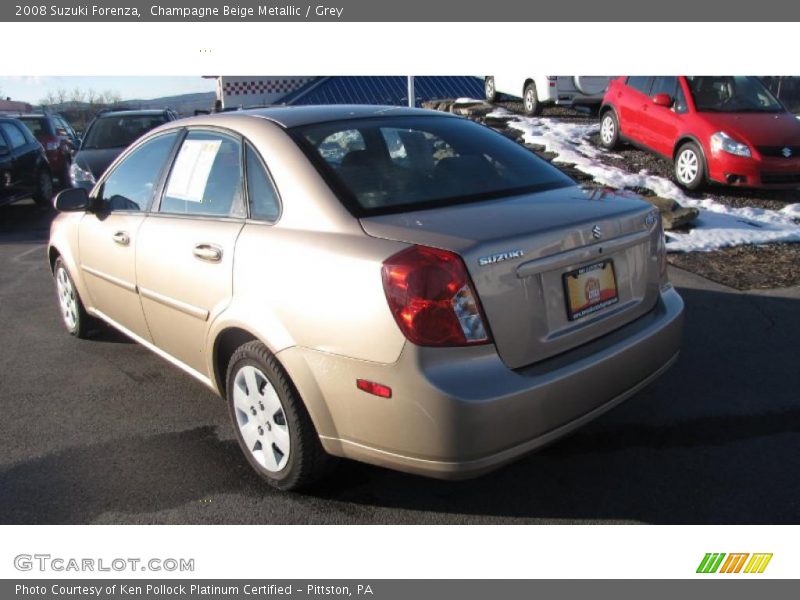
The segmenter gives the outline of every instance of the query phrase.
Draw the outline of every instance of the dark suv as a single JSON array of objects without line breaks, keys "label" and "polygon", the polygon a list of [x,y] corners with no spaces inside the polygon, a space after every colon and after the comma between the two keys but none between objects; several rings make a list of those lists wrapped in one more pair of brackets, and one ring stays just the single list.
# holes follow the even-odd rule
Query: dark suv
[{"label": "dark suv", "polygon": [[69,186],[69,169],[73,153],[80,144],[79,139],[69,123],[62,116],[55,114],[23,114],[16,117],[25,124],[34,136],[44,147],[52,174],[57,177],[62,187]]},{"label": "dark suv", "polygon": [[39,205],[49,205],[53,192],[53,181],[44,148],[34,137],[28,128],[16,118],[0,117],[0,206],[32,196]]},{"label": "dark suv", "polygon": [[170,121],[176,120],[178,116],[173,110],[110,110],[99,113],[88,126],[78,152],[74,157],[70,170],[70,182],[73,187],[82,187],[90,190],[96,181],[105,170],[128,145],[152,129]]}]

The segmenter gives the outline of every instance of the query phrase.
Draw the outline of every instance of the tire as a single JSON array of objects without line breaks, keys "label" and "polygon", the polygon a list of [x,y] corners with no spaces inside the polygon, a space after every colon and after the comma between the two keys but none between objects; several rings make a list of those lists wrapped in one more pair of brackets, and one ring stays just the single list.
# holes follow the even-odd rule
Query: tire
[{"label": "tire", "polygon": [[490,103],[495,103],[498,97],[498,94],[495,87],[494,76],[486,76],[484,83],[484,88],[485,100]]},{"label": "tire", "polygon": [[81,339],[87,338],[95,322],[86,311],[75,286],[73,280],[60,256],[55,262],[53,271],[57,297],[63,323],[69,334]]},{"label": "tire", "polygon": [[241,449],[253,469],[272,486],[280,490],[297,490],[309,487],[326,477],[336,460],[324,451],[313,423],[297,391],[281,365],[261,342],[253,341],[238,348],[229,361],[226,379],[226,387],[229,411],[235,433]]},{"label": "tire", "polygon": [[536,116],[542,113],[542,104],[539,100],[535,83],[531,81],[525,85],[523,93],[523,108],[526,115],[531,116]]},{"label": "tire", "polygon": [[602,116],[600,120],[600,145],[607,150],[614,150],[620,145],[619,138],[619,123],[616,115],[614,111],[609,109]]},{"label": "tire", "polygon": [[706,183],[706,166],[702,151],[695,142],[687,142],[680,146],[675,156],[674,165],[674,174],[677,181],[680,186],[692,191],[700,189]]},{"label": "tire", "polygon": [[37,176],[37,185],[33,197],[36,204],[42,207],[52,207],[53,191],[53,180],[50,172],[46,169],[42,169]]}]

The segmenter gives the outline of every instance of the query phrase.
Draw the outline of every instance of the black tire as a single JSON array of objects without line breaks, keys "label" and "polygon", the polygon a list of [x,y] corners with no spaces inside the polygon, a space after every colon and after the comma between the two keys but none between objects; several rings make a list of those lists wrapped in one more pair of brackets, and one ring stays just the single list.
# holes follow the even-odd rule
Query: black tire
[{"label": "black tire", "polygon": [[[307,488],[318,482],[328,475],[337,461],[323,450],[316,430],[301,398],[286,372],[277,360],[261,342],[253,341],[240,346],[230,359],[226,376],[226,389],[229,412],[240,448],[253,469],[272,486],[280,490],[292,491]],[[263,374],[274,389],[279,399],[289,436],[290,448],[285,465],[279,471],[270,471],[259,463],[245,441],[240,428],[240,418],[246,417],[249,423],[250,417],[242,413],[236,408],[234,400],[234,387],[237,375],[241,369],[248,366],[254,367]]]},{"label": "black tire", "polygon": [[619,122],[614,110],[609,109],[604,112],[600,119],[600,145],[607,150],[613,150],[619,147],[620,143],[619,136]]},{"label": "black tire", "polygon": [[[695,142],[686,142],[680,146],[675,155],[674,164],[674,175],[678,184],[684,188],[693,191],[698,190],[705,185],[707,176],[706,166],[703,152]],[[692,171],[692,165],[696,166]]]},{"label": "black tire", "polygon": [[34,201],[41,207],[52,207],[53,191],[54,190],[52,174],[46,169],[42,169],[37,176],[37,182],[36,189],[33,195]]},{"label": "black tire", "polygon": [[[61,258],[62,257],[58,257],[55,262],[53,271],[58,303],[63,323],[69,334],[81,339],[86,339],[97,323],[86,311],[69,272]],[[73,303],[72,319],[66,313],[66,307],[62,299],[63,288],[59,285],[59,279],[62,273],[68,282],[73,294]]]},{"label": "black tire", "polygon": [[526,115],[531,116],[536,116],[542,113],[542,104],[539,100],[535,82],[531,81],[526,84],[523,91],[523,109]]},{"label": "black tire", "polygon": [[494,80],[494,76],[486,76],[484,82],[484,90],[485,100],[490,103],[496,102],[498,98],[498,94],[495,87]]}]

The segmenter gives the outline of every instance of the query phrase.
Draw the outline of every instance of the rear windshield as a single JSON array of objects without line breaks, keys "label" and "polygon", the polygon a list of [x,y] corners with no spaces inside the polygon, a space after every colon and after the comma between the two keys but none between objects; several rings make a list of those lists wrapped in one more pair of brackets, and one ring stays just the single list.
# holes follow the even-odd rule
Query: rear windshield
[{"label": "rear windshield", "polygon": [[103,117],[95,121],[87,133],[81,149],[96,149],[119,148],[125,147],[152,129],[167,122],[166,116],[162,114],[155,115],[128,115]]},{"label": "rear windshield", "polygon": [[53,135],[54,133],[48,119],[44,118],[26,118],[24,117],[20,119],[34,136],[38,137],[44,135]]},{"label": "rear windshield", "polygon": [[575,185],[571,179],[515,142],[485,127],[464,119],[429,116],[409,116],[356,119],[297,127],[291,132],[345,204],[357,215],[398,212]]},{"label": "rear windshield", "polygon": [[781,104],[756,77],[742,76],[692,76],[686,77],[697,111],[702,112],[781,112],[785,110]]}]

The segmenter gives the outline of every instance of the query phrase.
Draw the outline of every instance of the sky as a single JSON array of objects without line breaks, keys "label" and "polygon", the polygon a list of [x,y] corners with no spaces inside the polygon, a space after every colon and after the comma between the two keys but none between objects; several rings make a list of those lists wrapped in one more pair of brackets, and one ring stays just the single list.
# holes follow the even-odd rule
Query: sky
[{"label": "sky", "polygon": [[4,99],[10,96],[12,100],[25,101],[36,105],[47,95],[48,91],[55,91],[60,88],[72,90],[78,87],[84,90],[93,89],[98,92],[112,91],[120,94],[123,100],[138,99],[149,99],[187,93],[215,91],[215,82],[211,79],[205,79],[199,76],[180,77],[164,76],[145,77],[93,76],[6,77],[0,75],[0,97]]}]

